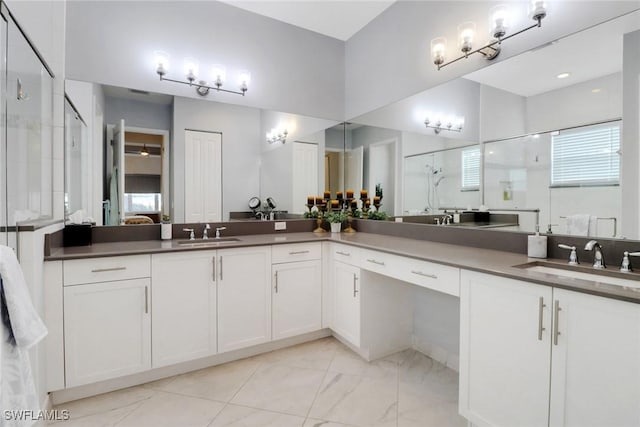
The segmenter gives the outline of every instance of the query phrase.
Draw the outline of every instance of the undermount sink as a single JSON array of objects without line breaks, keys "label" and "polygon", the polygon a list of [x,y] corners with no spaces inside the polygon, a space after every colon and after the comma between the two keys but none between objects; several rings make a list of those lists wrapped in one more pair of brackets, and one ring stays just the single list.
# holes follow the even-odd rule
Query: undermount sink
[{"label": "undermount sink", "polygon": [[572,279],[586,280],[603,284],[607,284],[629,288],[640,288],[640,276],[635,275],[627,278],[620,276],[629,276],[631,273],[622,273],[618,271],[610,270],[598,270],[588,271],[589,267],[562,265],[547,263],[537,261],[528,264],[516,265],[515,267],[524,269],[531,272],[550,274],[561,278]]},{"label": "undermount sink", "polygon": [[227,243],[231,243],[240,241],[240,239],[233,237],[228,237],[224,238],[211,238],[207,239],[187,240],[181,240],[177,242],[179,245],[200,246],[215,245]]}]

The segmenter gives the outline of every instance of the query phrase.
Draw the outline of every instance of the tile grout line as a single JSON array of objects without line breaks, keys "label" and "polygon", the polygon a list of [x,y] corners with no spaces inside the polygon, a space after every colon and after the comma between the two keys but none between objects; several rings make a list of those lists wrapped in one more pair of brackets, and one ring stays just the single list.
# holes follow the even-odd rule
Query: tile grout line
[{"label": "tile grout line", "polygon": [[330,371],[329,370],[336,357],[336,356],[338,352],[336,347],[333,351],[333,355],[330,362],[327,364],[327,368],[325,370],[325,374],[320,382],[310,406],[305,417],[305,422],[304,420],[303,425],[309,418],[310,413],[315,403],[326,378]]}]

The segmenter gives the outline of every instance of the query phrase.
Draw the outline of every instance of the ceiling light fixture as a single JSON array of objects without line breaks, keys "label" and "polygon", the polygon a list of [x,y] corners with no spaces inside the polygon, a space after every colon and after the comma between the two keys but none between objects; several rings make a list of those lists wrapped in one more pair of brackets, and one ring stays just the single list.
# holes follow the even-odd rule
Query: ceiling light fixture
[{"label": "ceiling light fixture", "polygon": [[143,147],[139,153],[141,156],[146,157],[150,154],[146,147],[146,144],[144,144]]},{"label": "ceiling light fixture", "polygon": [[466,22],[458,26],[458,48],[464,54],[456,58],[446,62],[446,39],[443,37],[434,38],[431,42],[431,53],[432,59],[438,70],[448,65],[463,59],[467,58],[473,54],[478,53],[484,56],[486,60],[491,60],[495,58],[499,55],[502,42],[531,29],[541,26],[542,19],[546,18],[547,12],[547,2],[540,0],[532,0],[529,6],[529,15],[536,23],[522,29],[511,34],[507,35],[510,23],[508,5],[500,5],[493,7],[490,11],[490,35],[492,40],[480,48],[474,49],[474,43],[476,36],[476,25],[472,22]]},{"label": "ceiling light fixture", "polygon": [[464,126],[464,117],[458,118],[451,116],[444,118],[439,115],[435,115],[430,118],[428,114],[424,121],[426,128],[430,128],[434,129],[434,134],[439,134],[443,130],[458,132],[461,132]]},{"label": "ceiling light fixture", "polygon": [[156,72],[159,76],[161,81],[165,81],[187,85],[195,88],[196,92],[201,96],[206,96],[212,90],[245,96],[249,86],[251,77],[249,71],[243,70],[238,73],[238,79],[237,83],[240,91],[231,90],[222,88],[227,79],[226,70],[224,66],[217,64],[212,66],[211,73],[212,79],[210,85],[206,80],[198,79],[199,73],[199,66],[197,61],[192,58],[186,58],[184,62],[184,73],[186,81],[168,78],[166,76],[169,69],[169,56],[165,52],[155,51],[155,60]]},{"label": "ceiling light fixture", "polygon": [[571,74],[568,72],[564,72],[559,74],[556,76],[558,79],[563,79],[568,78]]},{"label": "ceiling light fixture", "polygon": [[287,129],[275,130],[277,129],[273,129],[268,133],[266,135],[266,139],[269,144],[272,144],[280,142],[283,144],[287,141],[286,140],[288,133]]}]

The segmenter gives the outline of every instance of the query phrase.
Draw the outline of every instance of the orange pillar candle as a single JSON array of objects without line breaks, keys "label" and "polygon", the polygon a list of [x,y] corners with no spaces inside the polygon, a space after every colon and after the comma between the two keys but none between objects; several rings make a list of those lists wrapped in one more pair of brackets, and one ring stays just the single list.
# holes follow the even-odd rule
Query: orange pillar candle
[{"label": "orange pillar candle", "polygon": [[356,209],[357,207],[357,200],[352,200],[351,203],[351,208]]},{"label": "orange pillar candle", "polygon": [[354,195],[354,190],[346,190],[346,195],[347,199],[352,199]]},{"label": "orange pillar candle", "polygon": [[325,200],[329,200],[331,198],[331,194],[330,191],[324,191],[324,198]]},{"label": "orange pillar candle", "polygon": [[379,196],[374,196],[374,205],[377,204],[379,204],[381,199],[380,198]]},{"label": "orange pillar candle", "polygon": [[370,205],[370,199],[365,199],[365,207],[369,207]]},{"label": "orange pillar candle", "polygon": [[360,198],[362,199],[366,199],[368,196],[368,191],[363,189],[364,190],[361,190],[360,194]]},{"label": "orange pillar candle", "polygon": [[339,206],[339,201],[337,200],[331,200],[331,208],[333,209],[337,209]]},{"label": "orange pillar candle", "polygon": [[322,205],[324,201],[322,197],[321,196],[317,196],[315,199],[315,204],[318,205]]},{"label": "orange pillar candle", "polygon": [[343,200],[343,192],[339,191],[336,194],[337,201],[338,200]]},{"label": "orange pillar candle", "polygon": [[307,204],[310,205],[314,205],[315,199],[315,197],[313,196],[308,196],[307,199]]}]

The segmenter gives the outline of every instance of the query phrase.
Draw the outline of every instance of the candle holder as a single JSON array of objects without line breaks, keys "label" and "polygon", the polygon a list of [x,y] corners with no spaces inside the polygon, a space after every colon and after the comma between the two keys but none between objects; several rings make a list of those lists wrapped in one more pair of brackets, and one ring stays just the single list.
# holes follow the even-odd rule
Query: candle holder
[{"label": "candle holder", "polygon": [[352,209],[350,206],[347,212],[347,226],[344,231],[344,233],[354,233],[357,231],[352,227],[353,215]]},{"label": "candle holder", "polygon": [[325,210],[326,212],[327,205],[325,204],[321,204],[320,206],[316,205],[318,208],[318,217],[316,221],[317,227],[312,231],[315,233],[324,233],[327,231],[322,228],[322,224],[324,215]]},{"label": "candle holder", "polygon": [[380,203],[374,203],[374,206],[377,212],[378,211],[379,213],[380,207],[383,205]]}]

